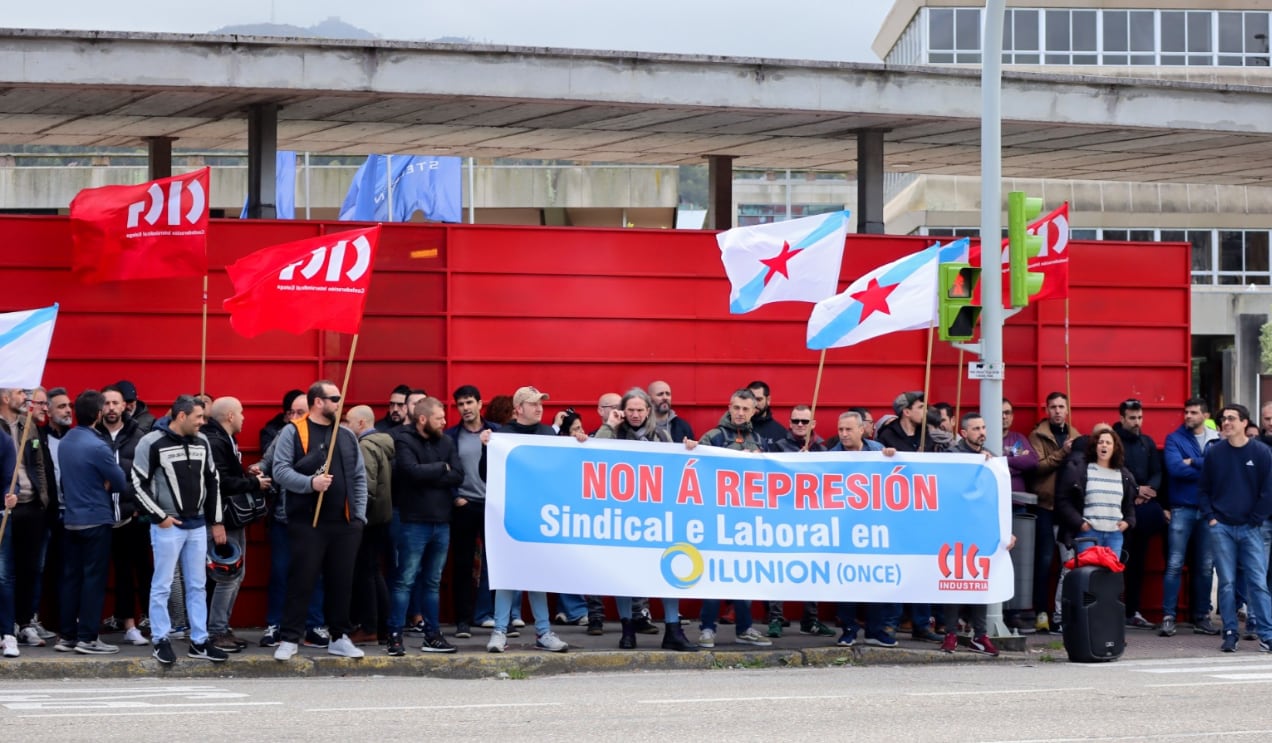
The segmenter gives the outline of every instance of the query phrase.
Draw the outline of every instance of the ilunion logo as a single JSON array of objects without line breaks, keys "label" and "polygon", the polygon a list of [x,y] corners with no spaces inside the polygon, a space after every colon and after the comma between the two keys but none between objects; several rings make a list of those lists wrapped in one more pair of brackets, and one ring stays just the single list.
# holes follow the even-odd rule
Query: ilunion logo
[{"label": "ilunion logo", "polygon": [[[660,563],[661,571],[664,578],[672,587],[683,589],[691,587],[699,581],[704,571],[704,563],[701,553],[693,546],[684,542],[674,544],[666,549],[662,555]],[[683,569],[683,560],[677,561],[680,556],[687,558],[689,563],[689,569],[686,573]],[[677,574],[675,564],[680,561],[682,574]]]}]

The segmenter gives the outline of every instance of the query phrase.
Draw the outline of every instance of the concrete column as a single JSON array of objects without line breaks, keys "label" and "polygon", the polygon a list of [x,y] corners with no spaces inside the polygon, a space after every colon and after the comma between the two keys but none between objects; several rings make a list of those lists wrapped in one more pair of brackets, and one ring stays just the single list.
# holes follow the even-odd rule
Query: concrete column
[{"label": "concrete column", "polygon": [[252,104],[248,113],[248,181],[247,218],[276,219],[276,164],[278,105],[274,103]]},{"label": "concrete column", "polygon": [[728,230],[734,226],[733,185],[732,163],[735,157],[727,155],[707,155],[709,169],[708,180],[709,195],[708,200],[708,212],[705,225],[706,229]]},{"label": "concrete column", "polygon": [[857,175],[858,179],[857,232],[868,234],[884,234],[884,129],[866,129],[857,132]]},{"label": "concrete column", "polygon": [[148,180],[155,180],[172,176],[172,146],[173,138],[156,136],[145,138],[148,150]]}]

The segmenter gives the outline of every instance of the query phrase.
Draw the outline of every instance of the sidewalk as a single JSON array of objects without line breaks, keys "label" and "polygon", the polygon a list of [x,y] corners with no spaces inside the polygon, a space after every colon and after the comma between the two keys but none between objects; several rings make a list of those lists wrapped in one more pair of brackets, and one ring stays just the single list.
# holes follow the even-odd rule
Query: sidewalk
[{"label": "sidewalk", "polygon": [[[395,658],[385,655],[383,646],[362,646],[368,656],[356,660],[329,656],[324,649],[302,647],[300,655],[285,663],[273,660],[273,649],[257,648],[260,630],[236,630],[237,635],[253,644],[219,664],[185,657],[188,643],[183,640],[172,643],[179,659],[173,667],[164,669],[150,655],[150,646],[121,645],[119,655],[97,656],[55,652],[51,645],[44,648],[21,647],[21,658],[0,660],[0,680],[139,678],[265,678],[394,675],[465,679],[506,677],[519,678],[565,673],[730,668],[855,666],[954,663],[1010,663],[1023,664],[1067,662],[1060,635],[1027,635],[1025,652],[1004,651],[997,658],[971,653],[962,647],[952,655],[940,652],[936,644],[911,641],[905,633],[896,649],[867,646],[860,640],[851,648],[837,647],[834,639],[799,634],[797,622],[768,649],[732,643],[733,627],[722,626],[714,649],[695,652],[675,652],[660,650],[661,635],[638,635],[637,650],[618,650],[619,624],[607,622],[603,636],[588,636],[583,626],[553,626],[553,630],[571,646],[568,653],[551,653],[535,650],[533,627],[523,628],[520,638],[509,638],[507,653],[493,654],[484,650],[490,631],[476,627],[472,639],[448,638],[459,650],[446,656],[420,653],[421,638],[407,637],[408,656]],[[1191,625],[1181,625],[1178,636],[1162,639],[1153,631],[1127,629],[1127,649],[1123,659],[1168,659],[1219,656],[1219,637],[1192,634]],[[1242,642],[1238,653],[1257,652],[1257,643]],[[691,641],[697,638],[696,622],[684,626]],[[122,635],[105,635],[104,640],[115,644]]]}]

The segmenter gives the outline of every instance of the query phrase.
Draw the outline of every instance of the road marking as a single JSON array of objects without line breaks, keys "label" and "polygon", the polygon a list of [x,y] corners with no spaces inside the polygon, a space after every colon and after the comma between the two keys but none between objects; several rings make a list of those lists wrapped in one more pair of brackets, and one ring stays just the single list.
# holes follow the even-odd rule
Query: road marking
[{"label": "road marking", "polygon": [[1250,680],[1242,680],[1238,681],[1191,682],[1177,683],[1147,684],[1144,688],[1180,688],[1233,685],[1246,684],[1263,684],[1272,683],[1272,681]]},{"label": "road marking", "polygon": [[15,717],[24,719],[33,718],[41,719],[50,718],[70,718],[91,717],[95,718],[112,717],[155,716],[210,714],[222,715],[231,714],[239,714],[239,710],[208,710],[204,711],[194,710],[172,711],[116,712],[68,713],[30,714],[16,715]]},{"label": "road marking", "polygon": [[43,710],[90,715],[111,711],[134,709],[170,709],[191,710],[201,708],[219,708],[249,706],[282,706],[282,701],[249,701],[247,693],[235,692],[215,686],[192,685],[131,687],[126,684],[113,688],[85,687],[69,687],[58,689],[25,689],[16,691],[0,692],[0,706],[12,711],[28,711]]},{"label": "road marking", "polygon": [[955,691],[921,692],[908,692],[907,696],[929,697],[940,696],[981,696],[987,694],[999,695],[1004,694],[1032,694],[1054,692],[1086,691],[1093,690],[1093,687],[1060,687],[1056,688],[1002,689],[990,689]]},{"label": "road marking", "polygon": [[1140,734],[1127,736],[1091,737],[1059,738],[1055,737],[1024,739],[1007,739],[983,742],[987,743],[1077,743],[1095,741],[1132,741],[1162,739],[1199,738],[1249,736],[1259,736],[1272,734],[1272,728],[1263,730],[1246,730],[1212,731],[1189,733]]},{"label": "road marking", "polygon": [[[1219,656],[1170,659],[1152,659],[1125,661],[1120,661],[1116,663],[1105,664],[1101,667],[1117,669],[1136,669],[1141,667],[1160,666],[1203,665],[1215,663],[1268,663],[1268,656],[1264,654],[1244,658],[1236,657],[1225,657]],[[1095,669],[1102,666],[1087,666]]]},{"label": "road marking", "polygon": [[656,699],[636,700],[640,704],[664,704],[669,705],[682,704],[719,703],[767,701],[835,700],[852,699],[860,698],[860,695],[803,695],[799,696],[764,696],[760,697],[748,696],[711,698],[675,699]]},{"label": "road marking", "polygon": [[1166,674],[1195,673],[1202,671],[1208,674],[1227,671],[1272,670],[1272,664],[1260,664],[1248,663],[1236,665],[1223,665],[1207,667],[1171,667],[1136,669],[1134,670],[1139,673]]},{"label": "road marking", "polygon": [[553,707],[562,706],[564,703],[554,702],[544,702],[542,703],[497,703],[454,705],[401,706],[369,707],[365,706],[353,707],[339,707],[307,708],[306,712],[396,711],[452,710],[471,709],[524,708],[531,707]]}]

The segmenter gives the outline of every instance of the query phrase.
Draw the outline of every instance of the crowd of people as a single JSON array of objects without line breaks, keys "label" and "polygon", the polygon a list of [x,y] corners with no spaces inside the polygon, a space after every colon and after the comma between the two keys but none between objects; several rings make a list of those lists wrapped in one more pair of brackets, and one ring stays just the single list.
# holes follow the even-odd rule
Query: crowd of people
[{"label": "crowd of people", "polygon": [[[119,652],[101,636],[121,632],[123,642],[150,647],[159,664],[175,663],[174,640],[188,639],[187,656],[219,663],[248,646],[230,624],[248,561],[247,526],[263,520],[270,544],[266,628],[258,642],[286,662],[306,646],[353,659],[379,644],[390,657],[406,654],[406,636],[420,637],[423,653],[456,652],[441,624],[441,580],[449,562],[454,639],[489,630],[486,651],[499,653],[524,627],[521,592],[489,589],[484,550],[486,447],[493,432],[659,442],[760,452],[950,452],[1006,458],[1014,491],[1035,494],[1037,503],[1021,507],[1035,516],[1033,612],[1015,611],[1008,620],[1023,631],[1061,631],[1060,587],[1073,551],[1105,546],[1126,561],[1126,624],[1168,636],[1176,634],[1183,567],[1189,565],[1192,631],[1222,636],[1223,651],[1237,649],[1239,605],[1246,604],[1245,638],[1272,652],[1268,559],[1272,531],[1272,404],[1262,409],[1262,431],[1239,404],[1223,407],[1216,432],[1205,400],[1191,398],[1162,450],[1142,431],[1144,406],[1133,398],[1119,405],[1118,422],[1083,435],[1070,423],[1067,396],[1056,391],[1046,398],[1046,417],[1026,435],[1014,430],[1015,408],[1004,399],[1002,446],[989,444],[982,415],[926,402],[920,392],[903,392],[880,420],[860,406],[839,414],[833,442],[817,436],[811,406],[795,405],[786,425],[774,418],[769,385],[757,380],[733,392],[717,425],[699,435],[672,407],[672,388],[665,381],[599,397],[594,427],[570,407],[545,424],[545,393],[529,385],[486,403],[475,386],[463,384],[450,396],[460,419],[448,426],[446,402],[405,384],[393,389],[383,418],[365,405],[344,408],[338,386],[323,379],[283,396],[281,411],[260,430],[261,462],[245,467],[237,442],[244,425],[243,405],[236,398],[180,395],[158,419],[127,380],[72,396],[65,388],[0,390],[0,475],[11,483],[0,547],[0,630],[0,653],[17,658],[21,645],[89,655]],[[834,610],[840,632],[822,623],[817,603],[804,603],[797,631],[838,643],[896,647],[899,631],[954,653],[962,623],[972,652],[998,654],[986,627],[986,607],[838,603]],[[648,597],[613,597],[620,617],[619,649],[636,648],[639,634],[661,634],[661,648],[682,653],[716,646],[719,624],[733,623],[736,643],[764,647],[789,627],[782,602],[768,602],[756,627],[750,600],[704,600],[696,639],[686,638],[676,598],[661,597],[663,628],[654,624]],[[553,614],[546,593],[528,592],[537,649],[568,651],[552,624],[584,624],[589,635],[605,634],[604,597],[559,595]],[[1160,625],[1143,618],[1141,603],[1148,545],[1162,534],[1167,552]],[[1212,575],[1218,573],[1221,628],[1210,622]],[[56,632],[45,629],[36,610],[54,608]],[[103,618],[112,573],[113,611]]]}]

